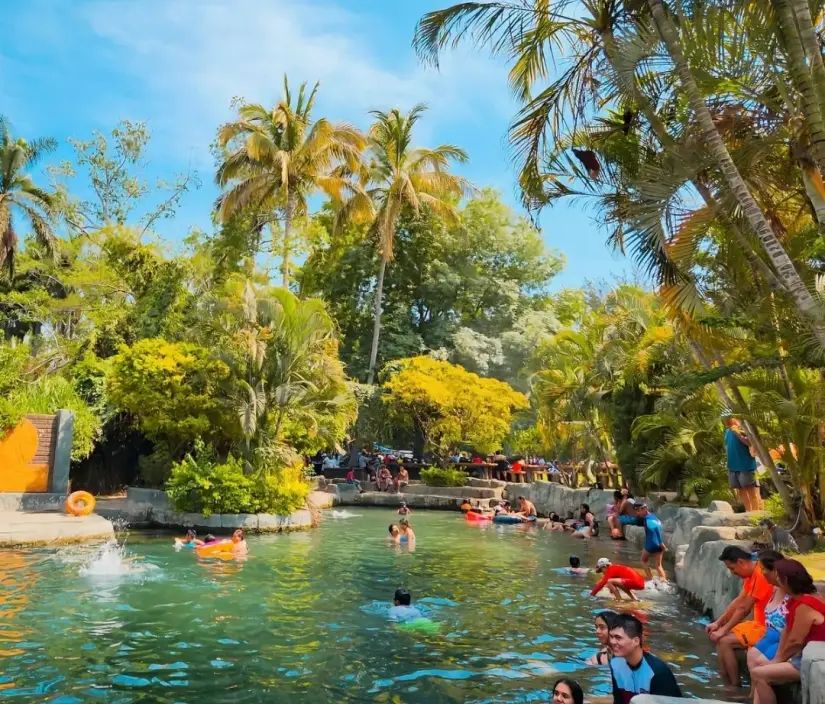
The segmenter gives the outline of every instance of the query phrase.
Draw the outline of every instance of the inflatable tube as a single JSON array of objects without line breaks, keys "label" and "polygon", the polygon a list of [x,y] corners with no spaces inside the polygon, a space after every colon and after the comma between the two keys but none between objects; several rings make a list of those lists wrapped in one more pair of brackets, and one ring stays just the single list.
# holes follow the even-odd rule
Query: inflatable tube
[{"label": "inflatable tube", "polygon": [[510,524],[516,524],[532,522],[536,522],[536,517],[532,516],[525,518],[520,516],[505,514],[498,515],[493,518],[493,523]]},{"label": "inflatable tube", "polygon": [[490,514],[481,514],[473,512],[469,512],[465,514],[465,519],[470,522],[486,522],[492,520],[493,516]]},{"label": "inflatable tube", "polygon": [[440,623],[422,617],[409,621],[398,624],[397,629],[402,631],[423,633],[426,634],[438,634],[440,631]]},{"label": "inflatable tube", "polygon": [[70,515],[79,516],[85,516],[91,514],[94,510],[96,502],[94,497],[89,493],[85,491],[76,491],[68,496],[65,503],[65,509]]},{"label": "inflatable tube", "polygon": [[203,557],[218,556],[225,556],[233,554],[232,553],[234,543],[230,540],[220,540],[196,547],[195,549],[198,555]]}]

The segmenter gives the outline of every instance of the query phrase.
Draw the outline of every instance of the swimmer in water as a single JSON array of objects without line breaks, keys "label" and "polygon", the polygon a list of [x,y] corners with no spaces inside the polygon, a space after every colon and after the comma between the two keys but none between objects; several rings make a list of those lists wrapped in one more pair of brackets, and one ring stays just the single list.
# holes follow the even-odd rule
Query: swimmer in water
[{"label": "swimmer in water", "polygon": [[584,695],[581,686],[574,680],[567,678],[561,678],[553,686],[553,693],[552,704],[584,704]]},{"label": "swimmer in water", "polygon": [[197,539],[195,530],[191,529],[187,531],[185,538],[176,538],[175,540],[177,544],[181,547],[196,547],[204,544],[204,542]]},{"label": "swimmer in water", "polygon": [[411,544],[415,542],[416,538],[407,518],[403,518],[399,521],[400,535],[400,542]]},{"label": "swimmer in water", "polygon": [[609,665],[610,660],[613,656],[611,647],[609,634],[610,630],[615,624],[617,613],[610,610],[605,610],[598,613],[595,618],[594,622],[596,635],[600,645],[600,650],[593,656],[587,660],[587,664],[592,665]]},{"label": "swimmer in water", "polygon": [[402,501],[400,506],[396,513],[399,515],[409,515],[412,511],[407,507],[406,502]]},{"label": "swimmer in water", "polygon": [[580,557],[573,555],[569,556],[569,567],[568,569],[571,574],[577,576],[583,576],[589,574],[589,569],[581,567]]},{"label": "swimmer in water", "polygon": [[401,589],[397,589],[394,594],[393,605],[389,610],[389,615],[392,621],[405,622],[412,621],[422,618],[421,612],[416,608],[411,605],[411,595],[407,590]]},{"label": "swimmer in water", "polygon": [[558,514],[554,512],[551,512],[547,520],[544,524],[543,529],[558,532],[564,532],[564,524],[562,520]]},{"label": "swimmer in water", "polygon": [[390,542],[396,544],[400,543],[401,534],[400,530],[398,526],[394,524],[390,524],[388,528]]},{"label": "swimmer in water", "polygon": [[233,555],[238,556],[244,556],[248,554],[248,547],[245,538],[244,531],[241,529],[237,529],[233,532],[232,539],[233,546],[232,551]]}]

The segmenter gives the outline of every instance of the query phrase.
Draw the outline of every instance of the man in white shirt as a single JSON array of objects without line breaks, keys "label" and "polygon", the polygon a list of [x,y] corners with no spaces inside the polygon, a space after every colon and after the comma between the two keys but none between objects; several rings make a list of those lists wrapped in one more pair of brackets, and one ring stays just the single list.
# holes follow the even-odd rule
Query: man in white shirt
[{"label": "man in white shirt", "polygon": [[409,592],[403,589],[397,589],[394,595],[393,606],[389,609],[389,615],[391,620],[399,622],[406,622],[415,620],[423,617],[420,611],[411,605],[411,596]]}]

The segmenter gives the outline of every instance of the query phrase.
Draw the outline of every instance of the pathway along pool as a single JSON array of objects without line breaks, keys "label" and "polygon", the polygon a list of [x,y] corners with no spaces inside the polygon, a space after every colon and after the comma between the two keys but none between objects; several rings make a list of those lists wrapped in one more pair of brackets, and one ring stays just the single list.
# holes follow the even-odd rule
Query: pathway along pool
[{"label": "pathway along pool", "polygon": [[[578,679],[590,695],[609,693],[609,671],[583,665],[595,646],[591,617],[601,604],[584,596],[593,578],[573,578],[557,572],[573,551],[589,566],[601,555],[617,557],[628,548],[608,541],[584,543],[562,535],[516,526],[469,525],[457,513],[417,512],[410,516],[418,537],[417,550],[387,546],[385,535],[395,513],[387,509],[362,509],[327,514],[323,525],[314,532],[249,538],[250,556],[246,563],[199,561],[191,550],[173,551],[171,535],[130,534],[125,550],[132,571],[125,573],[117,552],[95,558],[100,548],[80,547],[51,550],[0,551],[0,698],[31,702],[331,702],[549,702],[553,680],[563,672]],[[712,668],[715,660],[695,612],[679,603],[677,596],[657,592],[646,605],[650,649],[671,663],[686,694],[711,697],[720,684]],[[385,618],[391,595],[398,586],[409,588],[416,603],[442,624],[439,635],[397,631]]]}]

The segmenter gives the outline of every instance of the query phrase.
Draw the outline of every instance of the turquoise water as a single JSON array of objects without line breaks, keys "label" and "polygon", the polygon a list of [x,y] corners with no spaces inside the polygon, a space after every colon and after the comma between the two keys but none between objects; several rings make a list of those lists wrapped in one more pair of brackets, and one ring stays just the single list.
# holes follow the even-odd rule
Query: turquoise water
[{"label": "turquoise water", "polygon": [[[602,555],[616,556],[627,547],[608,541],[581,542],[567,536],[519,526],[475,526],[454,513],[416,512],[410,517],[418,538],[416,551],[388,546],[385,537],[392,510],[352,509],[336,520],[329,511],[321,527],[313,532],[249,538],[250,556],[246,562],[199,561],[191,550],[173,551],[171,535],[129,534],[125,550],[126,568],[116,553],[96,558],[99,548],[82,547],[0,552],[0,698],[31,702],[360,702],[540,702],[549,700],[552,683],[562,672],[577,678],[591,695],[609,693],[609,673],[583,663],[596,647],[590,619],[601,603],[584,597],[593,579],[568,577],[558,571],[573,550],[591,565]],[[714,659],[696,614],[671,594],[654,592],[642,606],[649,623],[651,651],[670,661],[686,694],[710,697],[720,684],[712,670]],[[402,585],[412,591],[414,603],[442,626],[437,635],[398,631],[385,617],[393,591]]]}]

